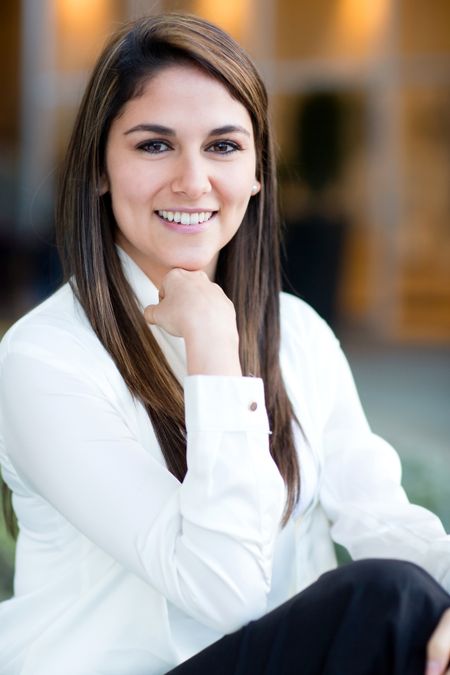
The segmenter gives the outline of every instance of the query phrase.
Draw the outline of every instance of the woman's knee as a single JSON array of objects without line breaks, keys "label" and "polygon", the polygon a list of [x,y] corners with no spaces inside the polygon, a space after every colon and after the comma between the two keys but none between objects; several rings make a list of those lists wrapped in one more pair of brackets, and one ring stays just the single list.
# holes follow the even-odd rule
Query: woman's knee
[{"label": "woman's knee", "polygon": [[410,602],[416,603],[420,596],[425,600],[430,596],[443,591],[433,579],[421,568],[413,563],[392,559],[366,559],[347,564],[320,577],[317,583],[322,595],[327,596],[329,600],[339,606],[345,607],[351,602],[352,606],[361,605],[365,613],[369,608],[378,612],[389,611],[396,611]]},{"label": "woman's knee", "polygon": [[417,565],[408,561],[393,559],[383,559],[365,559],[353,562],[346,565],[339,569],[344,577],[351,579],[354,583],[372,586],[393,588],[392,587],[398,586],[404,589],[409,583],[420,585],[432,578],[425,571]]},{"label": "woman's knee", "polygon": [[332,594],[337,603],[351,603],[353,607],[361,608],[361,616],[365,614],[381,616],[403,616],[406,611],[412,620],[422,621],[424,617],[437,616],[449,603],[450,599],[442,587],[423,569],[414,563],[393,559],[365,559],[348,564],[330,573],[329,581],[325,581],[326,575],[322,577],[327,585],[327,592]]}]

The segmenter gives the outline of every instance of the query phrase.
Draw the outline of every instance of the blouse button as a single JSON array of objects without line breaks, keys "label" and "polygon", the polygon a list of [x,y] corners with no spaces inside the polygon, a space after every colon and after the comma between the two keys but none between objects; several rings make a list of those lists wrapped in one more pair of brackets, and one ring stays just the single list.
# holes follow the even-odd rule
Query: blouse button
[{"label": "blouse button", "polygon": [[250,411],[254,411],[256,410],[258,406],[257,402],[253,401],[250,405],[249,407]]}]

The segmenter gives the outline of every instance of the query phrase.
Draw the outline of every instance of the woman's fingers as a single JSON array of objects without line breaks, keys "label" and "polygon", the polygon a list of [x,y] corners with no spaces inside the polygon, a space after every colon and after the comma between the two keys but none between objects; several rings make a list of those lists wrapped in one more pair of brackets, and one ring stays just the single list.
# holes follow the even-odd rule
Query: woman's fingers
[{"label": "woman's fingers", "polygon": [[157,326],[173,336],[185,339],[187,373],[191,375],[201,374],[238,376],[242,375],[239,353],[239,338],[234,305],[219,286],[211,281],[204,271],[190,271],[179,269],[171,269],[164,278],[159,291],[159,303],[147,306],[144,311],[144,317],[148,324]]},{"label": "woman's fingers", "polygon": [[147,307],[144,311],[144,317],[149,324],[157,325],[172,335],[187,338],[198,334],[203,336],[205,331],[226,333],[232,331],[236,332],[236,321],[234,307],[223,291],[217,284],[213,283],[203,271],[189,271],[175,268],[169,271],[162,281],[159,291],[159,303]]},{"label": "woman's fingers", "polygon": [[425,675],[444,675],[450,672],[447,668],[450,661],[450,607],[443,614],[427,645],[427,663]]}]

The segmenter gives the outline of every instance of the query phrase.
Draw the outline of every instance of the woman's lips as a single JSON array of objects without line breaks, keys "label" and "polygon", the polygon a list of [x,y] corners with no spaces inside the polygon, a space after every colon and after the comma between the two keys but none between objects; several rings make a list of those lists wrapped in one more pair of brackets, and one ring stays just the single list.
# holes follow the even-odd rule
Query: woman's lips
[{"label": "woman's lips", "polygon": [[157,210],[156,213],[165,225],[170,229],[180,232],[187,233],[189,232],[194,233],[206,230],[210,222],[214,217],[218,211],[195,211]]},{"label": "woman's lips", "polygon": [[166,221],[171,222],[179,223],[183,225],[197,225],[207,221],[211,218],[215,211],[194,211],[162,210],[158,210],[157,213],[159,217]]}]

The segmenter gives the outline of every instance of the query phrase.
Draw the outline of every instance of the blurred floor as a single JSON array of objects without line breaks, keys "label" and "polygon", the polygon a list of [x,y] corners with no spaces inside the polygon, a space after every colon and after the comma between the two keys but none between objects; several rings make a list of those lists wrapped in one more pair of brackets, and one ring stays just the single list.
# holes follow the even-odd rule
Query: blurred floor
[{"label": "blurred floor", "polygon": [[361,399],[372,429],[391,443],[399,453],[403,464],[403,482],[411,500],[428,507],[439,514],[448,532],[450,529],[450,347],[416,347],[401,345],[384,345],[361,342],[354,339],[342,339],[343,346],[351,365]]}]

